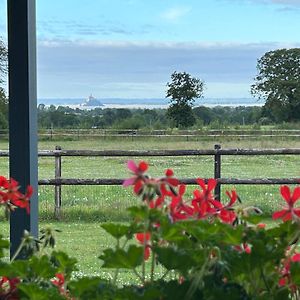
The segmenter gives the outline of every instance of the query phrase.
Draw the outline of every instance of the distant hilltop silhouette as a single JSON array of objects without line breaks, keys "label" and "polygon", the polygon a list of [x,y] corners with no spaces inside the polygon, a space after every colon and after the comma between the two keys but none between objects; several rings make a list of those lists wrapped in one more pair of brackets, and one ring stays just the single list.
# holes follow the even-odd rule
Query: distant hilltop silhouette
[{"label": "distant hilltop silhouette", "polygon": [[98,100],[90,94],[90,96],[80,105],[83,106],[103,106],[103,103],[102,105],[101,101]]}]

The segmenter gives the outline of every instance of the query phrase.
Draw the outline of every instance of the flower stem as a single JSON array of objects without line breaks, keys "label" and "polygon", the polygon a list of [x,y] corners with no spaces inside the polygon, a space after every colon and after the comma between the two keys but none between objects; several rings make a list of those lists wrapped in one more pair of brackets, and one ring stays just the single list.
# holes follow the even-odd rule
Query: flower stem
[{"label": "flower stem", "polygon": [[24,238],[23,238],[19,246],[13,256],[11,260],[12,263],[17,257],[20,253],[21,252],[24,245]]},{"label": "flower stem", "polygon": [[150,280],[152,284],[154,277],[155,263],[155,256],[154,252],[152,252],[152,256],[151,267],[151,275]]}]

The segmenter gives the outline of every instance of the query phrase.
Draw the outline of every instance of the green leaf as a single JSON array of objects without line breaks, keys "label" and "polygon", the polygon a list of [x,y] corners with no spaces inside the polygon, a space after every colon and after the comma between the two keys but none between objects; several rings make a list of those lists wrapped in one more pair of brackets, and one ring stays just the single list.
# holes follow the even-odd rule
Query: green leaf
[{"label": "green leaf", "polygon": [[297,285],[298,287],[300,284],[300,263],[298,262],[294,262],[292,263],[291,264],[291,275],[293,283]]},{"label": "green leaf", "polygon": [[77,280],[78,281],[73,281],[69,282],[68,286],[72,295],[78,297],[85,297],[86,300],[88,296],[93,296],[93,300],[95,296],[104,292],[110,288],[111,291],[114,290],[112,285],[109,286],[107,282],[100,278],[96,277],[85,277]]},{"label": "green leaf", "polygon": [[258,225],[256,224],[261,223],[266,220],[266,216],[262,215],[249,215],[251,216],[247,216],[243,217],[243,221],[244,220],[252,224]]},{"label": "green leaf", "polygon": [[41,300],[47,300],[51,299],[60,300],[65,300],[66,298],[61,295],[56,287],[48,288],[46,289],[39,286],[38,284],[34,283],[28,283],[26,284],[22,283],[18,285],[18,289],[20,290],[20,299]]},{"label": "green leaf", "polygon": [[40,258],[33,256],[30,260],[30,266],[34,275],[37,277],[42,278],[48,279],[52,278],[55,274],[57,270],[53,266],[48,256],[44,255]]},{"label": "green leaf", "polygon": [[235,228],[234,228],[227,226],[223,229],[224,237],[222,241],[231,245],[237,245],[241,243],[243,235],[243,230],[244,230],[243,226],[239,226]]},{"label": "green leaf", "polygon": [[128,226],[120,224],[109,223],[105,223],[100,226],[105,230],[105,231],[117,239],[119,239],[122,237],[127,235],[130,231],[131,226]]},{"label": "green leaf", "polygon": [[132,207],[126,208],[134,219],[144,220],[148,218],[149,212],[149,208],[145,206],[134,206]]},{"label": "green leaf", "polygon": [[132,269],[140,265],[143,261],[143,247],[139,247],[131,244],[127,250],[119,249],[115,250],[109,249],[105,249],[102,255],[98,257],[104,262],[102,266],[102,267],[109,268],[119,268]]},{"label": "green leaf", "polygon": [[171,248],[162,248],[156,247],[152,250],[157,254],[157,259],[166,269],[171,270],[177,270],[183,272],[185,272],[195,265],[195,261],[192,259],[191,255],[183,250],[184,249],[179,250]]},{"label": "green leaf", "polygon": [[77,260],[74,258],[70,258],[65,252],[59,251],[53,251],[51,256],[51,260],[52,262],[57,268],[59,273],[64,273],[65,277],[69,279],[71,276],[71,274],[72,272],[77,270],[76,266]]},{"label": "green leaf", "polygon": [[9,248],[9,243],[8,241],[4,239],[2,235],[0,235],[0,258],[4,257],[4,250]]}]

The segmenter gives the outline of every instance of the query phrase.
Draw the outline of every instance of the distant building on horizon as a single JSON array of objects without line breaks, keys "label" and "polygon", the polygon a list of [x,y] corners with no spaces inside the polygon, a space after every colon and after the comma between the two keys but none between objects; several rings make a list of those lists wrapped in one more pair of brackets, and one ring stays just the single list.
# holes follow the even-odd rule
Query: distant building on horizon
[{"label": "distant building on horizon", "polygon": [[100,102],[102,101],[100,101],[94,97],[93,96],[91,93],[90,96],[85,100],[84,101],[81,105],[80,103],[80,106],[86,106],[90,107],[91,106],[95,107],[100,106],[105,106]]}]

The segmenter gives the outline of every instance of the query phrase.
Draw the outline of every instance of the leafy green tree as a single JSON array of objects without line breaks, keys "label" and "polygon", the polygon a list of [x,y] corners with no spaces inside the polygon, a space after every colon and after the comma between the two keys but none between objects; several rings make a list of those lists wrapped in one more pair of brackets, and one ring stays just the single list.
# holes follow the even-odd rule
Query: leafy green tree
[{"label": "leafy green tree", "polygon": [[8,127],[8,108],[7,99],[3,89],[0,86],[0,129],[7,129]]},{"label": "leafy green tree", "polygon": [[7,49],[3,41],[0,38],[0,83],[1,85],[4,81],[4,77],[7,72]]},{"label": "leafy green tree", "polygon": [[257,66],[258,74],[255,78],[255,82],[251,87],[251,93],[260,99],[265,99],[265,110],[270,112],[272,117],[276,122],[300,120],[300,48],[294,48],[290,49],[281,49],[265,53],[258,61]]},{"label": "leafy green tree", "polygon": [[176,71],[171,74],[171,82],[167,83],[167,93],[166,97],[170,99],[170,106],[167,111],[168,117],[174,121],[176,127],[181,127],[185,128],[191,126],[195,123],[195,118],[192,109],[195,99],[202,97],[203,93],[204,86],[204,82],[202,80],[193,77],[189,74],[185,72],[176,72]]},{"label": "leafy green tree", "polygon": [[0,129],[6,129],[8,126],[8,102],[4,90],[1,86],[4,82],[5,75],[7,71],[7,50],[3,42],[0,39]]},{"label": "leafy green tree", "polygon": [[198,106],[193,109],[194,115],[198,118],[203,122],[203,125],[209,125],[214,118],[215,117],[212,111],[209,107],[202,106]]}]

